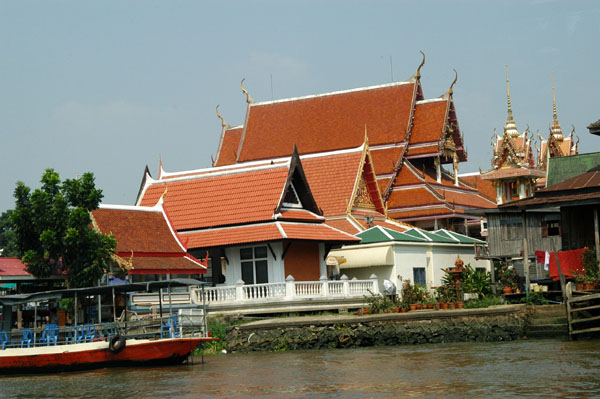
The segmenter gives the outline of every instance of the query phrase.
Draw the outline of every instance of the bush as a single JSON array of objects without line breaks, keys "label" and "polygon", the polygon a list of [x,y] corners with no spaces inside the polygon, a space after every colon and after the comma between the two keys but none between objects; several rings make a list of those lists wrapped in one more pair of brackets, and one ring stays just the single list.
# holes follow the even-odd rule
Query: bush
[{"label": "bush", "polygon": [[385,296],[379,294],[375,294],[371,292],[371,296],[364,297],[368,304],[369,314],[383,313],[387,313],[391,312],[394,307],[397,306],[392,300]]},{"label": "bush", "polygon": [[479,299],[466,301],[463,307],[467,309],[482,308],[486,308],[492,306],[504,304],[501,298],[496,296],[487,296]]}]

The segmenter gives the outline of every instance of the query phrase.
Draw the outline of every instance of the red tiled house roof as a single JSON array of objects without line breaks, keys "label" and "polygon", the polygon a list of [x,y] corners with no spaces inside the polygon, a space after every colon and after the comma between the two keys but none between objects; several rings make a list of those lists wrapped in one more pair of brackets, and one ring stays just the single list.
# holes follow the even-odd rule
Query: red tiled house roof
[{"label": "red tiled house roof", "polygon": [[116,255],[115,259],[119,265],[128,269],[130,274],[201,274],[206,272],[206,267],[199,261],[186,252],[186,248],[179,239],[162,207],[162,202],[153,207],[131,207],[104,205],[92,212],[93,223],[96,229],[105,234],[112,234],[117,242]]},{"label": "red tiled house roof", "polygon": [[[148,182],[137,202],[141,205],[152,204],[166,191],[164,198],[166,209],[175,227],[191,247],[200,248],[288,239],[292,239],[345,242],[355,242],[356,238],[326,226],[304,175],[304,171],[297,153],[290,158],[264,162],[255,162],[249,165],[243,164],[182,173],[169,175],[166,179]],[[287,196],[293,191],[298,196],[304,208],[295,208],[285,205]],[[291,228],[291,233],[287,234],[285,230],[290,225],[300,225],[303,230]],[[311,239],[297,232],[302,231],[310,231],[314,233]]]},{"label": "red tiled house roof", "polygon": [[0,257],[0,280],[4,280],[9,279],[13,277],[33,277],[26,269],[26,265],[18,258]]},{"label": "red tiled house roof", "polygon": [[412,81],[285,100],[249,104],[246,120],[239,147],[237,162],[279,157],[287,155],[295,144],[301,154],[321,152],[358,147],[363,143],[366,128],[370,143],[374,146],[382,144],[399,143],[405,140],[405,133],[409,128],[410,120],[414,99],[417,94],[417,85]]}]

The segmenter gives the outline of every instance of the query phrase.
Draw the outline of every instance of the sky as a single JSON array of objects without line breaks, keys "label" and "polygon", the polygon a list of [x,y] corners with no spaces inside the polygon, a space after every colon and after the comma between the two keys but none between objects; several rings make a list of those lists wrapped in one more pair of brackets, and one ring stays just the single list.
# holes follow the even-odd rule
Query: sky
[{"label": "sky", "polygon": [[599,119],[600,67],[600,1],[520,1],[258,1],[54,1],[0,1],[0,212],[14,208],[13,191],[18,180],[35,189],[45,168],[54,168],[65,180],[89,171],[94,172],[97,187],[104,191],[104,203],[133,205],[147,164],[156,178],[160,158],[167,172],[209,167],[217,149],[222,124],[214,112],[217,104],[229,125],[243,125],[246,108],[245,97],[240,88],[241,79],[255,101],[289,98],[401,81],[413,75],[421,60],[420,50],[427,54],[421,80],[425,98],[435,98],[445,93],[458,72],[454,98],[459,124],[467,146],[469,161],[460,165],[460,173],[490,169],[492,149],[490,142],[494,128],[501,132],[507,116],[505,64],[509,66],[512,109],[520,132],[528,126],[546,137],[552,118],[552,73],[555,79],[558,118],[566,135],[575,127],[581,153],[600,151],[600,137],[590,135],[586,126]]}]

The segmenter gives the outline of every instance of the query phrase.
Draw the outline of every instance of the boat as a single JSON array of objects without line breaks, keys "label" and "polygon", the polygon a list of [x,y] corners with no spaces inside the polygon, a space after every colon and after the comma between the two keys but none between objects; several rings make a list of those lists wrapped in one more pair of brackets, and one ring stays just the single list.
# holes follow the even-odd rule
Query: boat
[{"label": "boat", "polygon": [[[0,303],[5,309],[15,305],[34,304],[35,314],[33,328],[0,333],[1,348],[0,353],[0,374],[12,374],[58,372],[118,366],[158,365],[181,364],[190,356],[198,345],[204,342],[215,341],[206,328],[206,311],[202,306],[200,323],[185,322],[182,315],[172,312],[172,307],[169,302],[169,312],[164,317],[162,303],[160,307],[160,314],[146,319],[130,320],[118,320],[114,311],[112,322],[104,322],[79,324],[76,318],[73,326],[60,327],[55,324],[48,324],[43,328],[37,326],[37,308],[39,303],[66,298],[75,298],[76,309],[78,298],[112,294],[113,302],[112,308],[115,309],[114,300],[116,294],[159,290],[159,298],[162,298],[162,289],[166,287],[170,291],[172,286],[202,286],[202,282],[192,279],[173,279],[171,280],[40,292],[29,294],[20,294],[0,297]],[[127,316],[127,308],[123,314]]]}]

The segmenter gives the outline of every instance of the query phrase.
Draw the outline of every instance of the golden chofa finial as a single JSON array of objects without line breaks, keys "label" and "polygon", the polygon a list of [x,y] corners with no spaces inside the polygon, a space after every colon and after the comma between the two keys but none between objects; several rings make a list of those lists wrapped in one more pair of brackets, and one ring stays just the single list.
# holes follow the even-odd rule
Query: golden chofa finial
[{"label": "golden chofa finial", "polygon": [[245,78],[243,78],[241,82],[241,88],[243,92],[246,95],[247,99],[247,103],[249,104],[254,103],[254,99],[252,98],[248,92],[244,87],[243,84],[245,80]]},{"label": "golden chofa finial", "polygon": [[216,113],[219,119],[221,120],[222,124],[222,128],[225,129],[229,128],[230,126],[224,119],[222,115],[219,112],[219,106],[221,105],[217,105],[216,108]]},{"label": "golden chofa finial", "polygon": [[425,53],[422,51],[419,52],[422,54],[423,58],[421,63],[417,69],[415,76],[418,80],[419,79],[421,75],[420,71],[422,67],[425,63]]},{"label": "golden chofa finial", "polygon": [[457,72],[454,68],[453,70],[455,73],[455,78],[450,86],[449,90],[448,91],[449,95],[452,95],[453,93],[453,87],[457,81],[457,76],[458,78]]},{"label": "golden chofa finial", "polygon": [[168,187],[165,183],[165,189],[160,198],[160,200],[163,200],[163,202],[165,197],[166,197],[168,191]]}]

